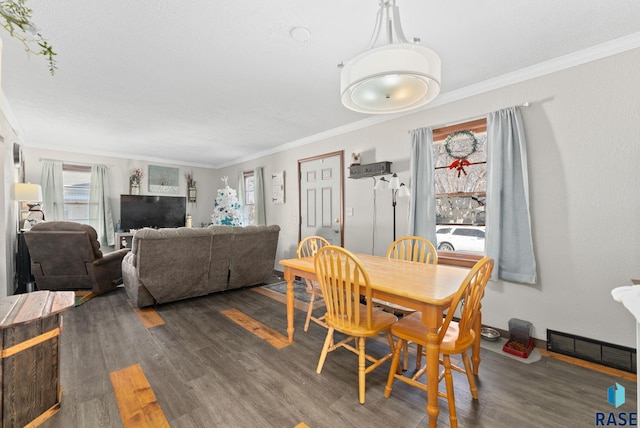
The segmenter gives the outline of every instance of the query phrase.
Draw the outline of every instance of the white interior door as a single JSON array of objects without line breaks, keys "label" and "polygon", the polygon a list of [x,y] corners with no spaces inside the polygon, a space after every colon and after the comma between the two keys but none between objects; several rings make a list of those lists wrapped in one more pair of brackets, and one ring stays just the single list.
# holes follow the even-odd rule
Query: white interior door
[{"label": "white interior door", "polygon": [[322,236],[334,245],[343,246],[343,215],[342,211],[343,153],[338,152],[299,161],[300,217],[300,238],[313,235]]}]

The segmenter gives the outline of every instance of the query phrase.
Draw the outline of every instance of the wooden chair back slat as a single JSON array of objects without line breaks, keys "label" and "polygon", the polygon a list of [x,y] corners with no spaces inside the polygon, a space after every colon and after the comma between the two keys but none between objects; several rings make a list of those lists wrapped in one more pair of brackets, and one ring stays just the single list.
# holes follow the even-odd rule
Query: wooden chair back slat
[{"label": "wooden chair back slat", "polygon": [[342,328],[352,328],[361,324],[360,289],[364,288],[364,295],[369,297],[366,301],[366,327],[370,329],[372,324],[371,317],[372,305],[370,304],[371,291],[369,278],[364,268],[354,255],[341,247],[331,246],[325,246],[316,252],[315,265],[318,280],[321,286],[327,309],[326,318]]},{"label": "wooden chair back slat", "polygon": [[437,264],[438,260],[437,250],[431,242],[424,238],[417,236],[404,236],[393,242],[388,248],[386,256],[389,258],[404,260],[415,262]]},{"label": "wooden chair back slat", "polygon": [[482,299],[486,285],[491,275],[494,263],[493,259],[488,257],[484,257],[475,264],[467,276],[463,281],[458,291],[451,304],[439,333],[439,340],[441,343],[443,339],[459,305],[462,305],[458,322],[459,330],[458,341],[466,341],[470,340],[471,332],[476,318],[479,312]]},{"label": "wooden chair back slat", "polygon": [[[324,315],[320,317],[315,317],[313,314],[315,298],[317,296],[321,297],[322,295],[318,282],[307,278],[305,278],[306,290],[310,295],[306,318],[305,322],[304,331],[308,330],[311,321],[312,321],[326,328],[327,326],[324,320]],[[299,242],[297,249],[297,258],[309,257],[314,256],[319,249],[330,244],[324,237],[314,235],[306,237]]]},{"label": "wooden chair back slat", "polygon": [[298,245],[297,250],[297,258],[309,257],[315,255],[318,249],[331,244],[327,240],[320,236],[308,236],[301,240]]}]

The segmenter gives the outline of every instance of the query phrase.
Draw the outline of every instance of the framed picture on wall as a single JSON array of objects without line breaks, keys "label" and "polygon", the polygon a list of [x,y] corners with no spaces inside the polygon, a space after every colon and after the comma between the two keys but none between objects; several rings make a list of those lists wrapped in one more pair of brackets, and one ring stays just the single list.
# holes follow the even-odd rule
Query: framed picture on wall
[{"label": "framed picture on wall", "polygon": [[285,188],[284,175],[284,171],[272,174],[272,201],[276,204],[284,204],[285,200]]},{"label": "framed picture on wall", "polygon": [[149,165],[149,192],[156,193],[175,194],[179,194],[179,168],[166,167]]}]

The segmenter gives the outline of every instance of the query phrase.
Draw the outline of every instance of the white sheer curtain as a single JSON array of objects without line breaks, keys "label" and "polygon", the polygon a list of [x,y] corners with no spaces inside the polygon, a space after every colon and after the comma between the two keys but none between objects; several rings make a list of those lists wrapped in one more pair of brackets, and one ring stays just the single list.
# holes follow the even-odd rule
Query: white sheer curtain
[{"label": "white sheer curtain", "polygon": [[523,124],[519,108],[513,107],[491,113],[488,118],[487,145],[486,254],[495,260],[494,272],[501,279],[509,281],[532,284],[536,283],[536,264],[533,248],[529,202],[528,178],[526,146]]},{"label": "white sheer curtain", "polygon": [[409,214],[408,234],[423,237],[436,245],[436,213],[433,140],[432,128],[421,128],[411,131],[411,157],[410,161],[411,191]]},{"label": "white sheer curtain", "polygon": [[63,183],[63,175],[62,171],[63,165],[62,161],[44,160],[41,175],[41,183],[43,195],[43,202],[42,207],[47,221],[60,221],[64,220],[64,206]]},{"label": "white sheer curtain", "polygon": [[115,246],[113,219],[111,207],[109,199],[110,195],[108,176],[108,168],[103,165],[93,165],[91,168],[91,182],[89,204],[89,223],[96,231],[100,242],[109,246]]},{"label": "white sheer curtain", "polygon": [[265,202],[263,175],[263,167],[258,167],[254,169],[255,189],[255,225],[266,225]]},{"label": "white sheer curtain", "polygon": [[248,225],[246,214],[245,197],[245,183],[244,172],[240,171],[238,174],[237,191],[237,196],[241,211],[242,215],[242,225]]}]

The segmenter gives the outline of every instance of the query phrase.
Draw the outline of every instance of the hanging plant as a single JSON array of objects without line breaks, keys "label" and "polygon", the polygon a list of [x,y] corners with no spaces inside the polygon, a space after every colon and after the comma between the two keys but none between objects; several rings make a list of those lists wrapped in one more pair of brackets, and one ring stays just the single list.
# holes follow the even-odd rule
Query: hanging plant
[{"label": "hanging plant", "polygon": [[[467,174],[464,168],[470,166],[470,162],[466,159],[477,151],[478,141],[474,133],[468,130],[461,130],[451,134],[446,138],[444,146],[447,153],[454,161],[449,165],[449,169],[457,169],[459,178],[461,173]],[[455,142],[457,148],[466,143],[471,145],[466,151],[453,151],[452,146]]]},{"label": "hanging plant", "polygon": [[42,35],[38,32],[37,28],[32,21],[32,10],[26,6],[26,0],[0,0],[0,17],[2,21],[2,26],[9,32],[10,36],[19,40],[24,46],[26,52],[45,56],[49,64],[49,70],[52,75],[55,74],[56,67],[55,56],[57,55],[53,48]]}]

